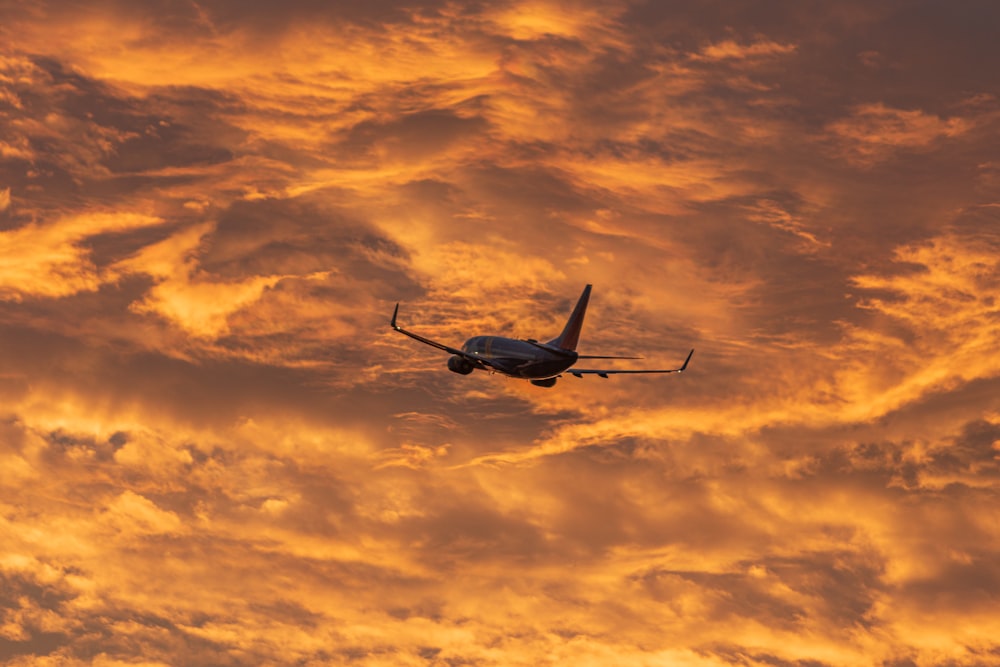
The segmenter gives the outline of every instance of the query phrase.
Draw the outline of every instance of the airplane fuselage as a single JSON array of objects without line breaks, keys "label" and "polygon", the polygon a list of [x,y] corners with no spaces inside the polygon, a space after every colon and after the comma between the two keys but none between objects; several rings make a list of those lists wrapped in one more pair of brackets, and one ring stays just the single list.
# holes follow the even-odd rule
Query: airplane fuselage
[{"label": "airplane fuselage", "polygon": [[478,369],[511,377],[529,380],[532,384],[543,387],[553,387],[558,377],[567,372],[577,378],[592,374],[605,379],[611,374],[680,373],[686,369],[694,350],[692,349],[681,368],[667,369],[578,369],[572,367],[579,359],[635,359],[640,357],[579,355],[576,349],[592,286],[587,284],[561,333],[555,338],[544,343],[533,339],[520,340],[499,336],[476,336],[468,339],[461,348],[456,348],[403,329],[397,323],[399,307],[397,303],[390,322],[392,329],[424,344],[452,354],[447,361],[448,369],[458,374],[467,375]]},{"label": "airplane fuselage", "polygon": [[491,369],[513,377],[527,379],[544,379],[556,377],[576,363],[578,356],[576,351],[547,349],[551,346],[541,343],[497,336],[476,336],[467,340],[461,348],[463,352],[488,361]]}]

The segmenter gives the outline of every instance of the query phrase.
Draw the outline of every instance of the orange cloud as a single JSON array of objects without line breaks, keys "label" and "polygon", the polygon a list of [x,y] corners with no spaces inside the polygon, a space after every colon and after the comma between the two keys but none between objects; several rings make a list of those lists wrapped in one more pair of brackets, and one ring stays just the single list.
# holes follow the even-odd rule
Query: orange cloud
[{"label": "orange cloud", "polygon": [[113,234],[163,224],[160,218],[140,213],[128,212],[95,212],[68,216],[49,223],[31,223],[18,228],[0,232],[0,299],[19,301],[27,297],[59,298],[85,291],[95,291],[102,284],[114,280],[115,276],[99,270],[89,257],[89,251],[82,246],[83,241],[104,234]]},{"label": "orange cloud", "polygon": [[[815,347],[754,352],[770,359],[760,364],[771,369],[769,380],[756,383],[756,393],[767,387],[767,397],[758,396],[751,411],[742,405],[639,407],[622,405],[617,411],[559,427],[527,448],[483,455],[472,464],[518,463],[595,446],[612,446],[623,439],[683,441],[700,432],[735,437],[777,424],[848,424],[872,422],[936,392],[1000,374],[1000,361],[994,337],[996,305],[1000,300],[1000,265],[992,248],[992,237],[946,234],[926,243],[896,249],[896,261],[910,268],[895,276],[856,276],[852,282],[866,292],[885,292],[888,296],[862,299],[859,306],[879,315],[881,320],[860,325],[843,324],[845,337],[841,344],[820,350]],[[565,394],[553,399],[571,407],[580,395]],[[671,379],[681,384],[693,381],[691,375]],[[784,380],[791,371],[796,379]]]},{"label": "orange cloud", "polygon": [[210,231],[211,225],[206,224],[189,229],[156,244],[148,246],[133,257],[119,263],[113,268],[120,273],[144,273],[157,279],[157,283],[141,301],[132,304],[130,308],[138,313],[151,313],[159,315],[196,337],[215,338],[228,331],[228,317],[259,299],[265,290],[276,285],[282,276],[254,276],[241,281],[218,281],[199,277],[196,265],[195,255],[204,235]]},{"label": "orange cloud", "polygon": [[[975,664],[996,652],[996,513],[991,508],[997,477],[996,237],[991,232],[996,148],[988,80],[995,36],[946,13],[939,18],[848,3],[831,10],[619,3],[524,2],[486,8],[467,4],[319,3],[68,3],[13,5],[0,30],[9,52],[0,63],[0,396],[0,651],[11,664],[155,664],[288,663],[540,665],[549,664]],[[455,345],[474,334],[555,335],[585,282],[596,286],[584,333],[585,352],[645,354],[629,367],[677,363],[698,348],[684,376],[562,379],[551,391],[482,373],[462,378],[444,369],[444,356],[393,333],[386,323],[397,300],[406,325]],[[919,170],[889,158],[919,153]],[[874,43],[893,67],[872,67]]]},{"label": "orange cloud", "polygon": [[[895,260],[911,267],[896,276],[855,276],[854,283],[865,291],[888,292],[889,298],[874,296],[864,299],[861,305],[886,319],[885,325],[871,328],[848,327],[857,358],[879,355],[891,365],[880,374],[865,373],[869,381],[845,382],[845,391],[856,395],[858,409],[865,405],[876,414],[893,409],[925,392],[980,378],[992,377],[1000,373],[1000,356],[996,352],[994,330],[997,301],[1000,297],[1000,267],[991,238],[952,233],[936,237],[928,242],[897,248]],[[878,400],[872,400],[872,381],[882,385]],[[860,367],[850,374],[860,374]]]},{"label": "orange cloud", "polygon": [[628,48],[628,42],[622,38],[617,20],[625,8],[610,2],[601,8],[591,7],[584,3],[544,2],[528,1],[487,12],[485,17],[501,35],[522,41],[545,40],[557,38],[579,40],[586,43],[596,50],[615,47]]},{"label": "orange cloud", "polygon": [[918,110],[906,110],[888,107],[880,103],[856,107],[850,117],[828,124],[827,129],[842,145],[835,149],[851,162],[863,166],[869,166],[889,158],[900,149],[927,150],[941,139],[953,139],[967,133],[973,126],[973,122],[959,117],[946,119]]},{"label": "orange cloud", "polygon": [[106,507],[106,513],[101,519],[118,530],[133,535],[151,535],[167,533],[174,533],[182,529],[183,524],[174,512],[164,511],[147,498],[128,490],[126,490]]},{"label": "orange cloud", "polygon": [[707,45],[697,54],[691,57],[695,60],[714,61],[741,60],[785,55],[796,52],[797,44],[784,44],[769,40],[762,40],[747,44],[741,44],[733,40],[725,40],[720,42]]}]

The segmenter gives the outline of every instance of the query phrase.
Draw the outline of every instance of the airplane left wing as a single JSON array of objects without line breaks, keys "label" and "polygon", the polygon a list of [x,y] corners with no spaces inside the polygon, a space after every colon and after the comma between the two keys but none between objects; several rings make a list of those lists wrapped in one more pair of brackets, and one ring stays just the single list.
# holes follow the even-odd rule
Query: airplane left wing
[{"label": "airplane left wing", "polygon": [[682,366],[676,369],[647,369],[625,370],[610,369],[606,370],[570,368],[565,372],[579,378],[586,374],[597,375],[600,377],[605,378],[612,374],[623,374],[680,373],[685,371],[694,352],[693,348],[689,353]]},{"label": "airplane left wing", "polygon": [[496,368],[491,361],[450,346],[426,338],[404,329],[397,325],[396,321],[397,319],[399,304],[397,303],[391,320],[390,325],[394,330],[425,344],[461,357],[469,361],[479,368],[490,369]]}]

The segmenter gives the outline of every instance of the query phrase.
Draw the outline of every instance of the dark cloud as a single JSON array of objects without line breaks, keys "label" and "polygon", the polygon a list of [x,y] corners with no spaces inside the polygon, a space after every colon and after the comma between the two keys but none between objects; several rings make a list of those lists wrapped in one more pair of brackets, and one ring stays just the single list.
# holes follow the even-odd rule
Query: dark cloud
[{"label": "dark cloud", "polygon": [[222,277],[233,278],[247,275],[284,274],[301,275],[330,270],[364,281],[391,282],[395,285],[407,280],[404,270],[408,254],[406,250],[363,220],[352,220],[349,213],[303,198],[288,200],[269,199],[237,202],[221,213],[213,231],[203,239],[199,265],[203,270]]},{"label": "dark cloud", "polygon": [[952,444],[932,453],[929,464],[931,468],[946,472],[966,472],[985,477],[996,477],[1000,471],[1000,445],[1000,425],[983,420],[977,420],[964,426],[961,435],[955,438]]},{"label": "dark cloud", "polygon": [[428,109],[398,117],[390,122],[363,121],[351,127],[344,138],[336,143],[337,156],[347,160],[361,160],[374,158],[376,154],[381,154],[383,159],[394,161],[424,160],[444,151],[457,142],[462,141],[467,142],[484,135],[489,126],[482,118],[457,116],[452,110]]},{"label": "dark cloud", "polygon": [[40,581],[29,573],[0,571],[0,613],[5,622],[5,631],[0,638],[0,657],[10,659],[20,656],[48,656],[69,643],[72,635],[76,630],[73,621],[67,618],[68,606],[77,596],[76,592],[62,580]]},{"label": "dark cloud", "polygon": [[[236,3],[222,0],[205,4],[204,8],[214,22],[223,27],[249,25],[256,27],[266,34],[271,34],[275,27],[302,20],[346,21],[383,29],[387,25],[405,25],[412,22],[413,15],[434,15],[447,7],[445,3],[432,2],[415,5],[402,5],[384,0],[379,0],[359,6],[330,5],[319,0],[298,0],[280,9],[267,2]],[[467,11],[476,8],[474,3]]]}]

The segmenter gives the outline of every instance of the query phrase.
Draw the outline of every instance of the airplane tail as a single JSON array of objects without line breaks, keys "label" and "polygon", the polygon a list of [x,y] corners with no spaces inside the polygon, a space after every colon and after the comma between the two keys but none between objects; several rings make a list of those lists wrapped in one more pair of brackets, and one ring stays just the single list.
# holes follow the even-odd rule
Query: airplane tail
[{"label": "airplane tail", "polygon": [[561,334],[556,338],[548,342],[549,345],[553,345],[566,350],[575,350],[578,344],[583,322],[591,291],[593,285],[587,284],[582,293],[574,309]]}]

